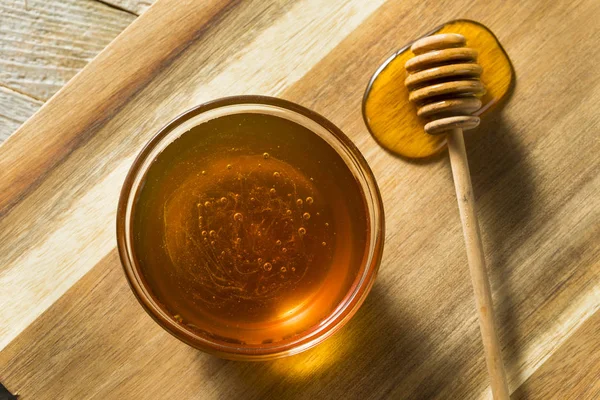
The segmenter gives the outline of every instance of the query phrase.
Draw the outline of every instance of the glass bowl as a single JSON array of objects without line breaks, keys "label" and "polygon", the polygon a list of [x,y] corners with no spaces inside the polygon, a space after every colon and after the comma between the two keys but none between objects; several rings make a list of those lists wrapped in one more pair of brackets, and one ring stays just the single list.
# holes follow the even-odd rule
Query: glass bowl
[{"label": "glass bowl", "polygon": [[[133,292],[147,313],[163,328],[177,338],[191,346],[219,357],[238,360],[263,360],[292,355],[306,350],[318,344],[340,329],[356,312],[365,299],[373,284],[381,261],[384,237],[384,214],[382,201],[376,181],[367,163],[355,145],[332,123],[318,114],[296,104],[281,99],[259,96],[236,96],[216,100],[203,104],[183,113],[170,122],[149,141],[135,160],[125,180],[120,197],[117,214],[117,239],[120,258],[128,281]],[[164,149],[176,139],[194,127],[216,118],[243,113],[254,113],[274,116],[288,120],[304,127],[325,141],[341,158],[359,186],[365,206],[368,231],[363,261],[346,294],[327,316],[313,326],[286,339],[258,344],[236,343],[204,335],[182,324],[155,299],[144,277],[134,250],[134,230],[133,217],[136,200],[143,186],[146,174],[153,162]]]}]

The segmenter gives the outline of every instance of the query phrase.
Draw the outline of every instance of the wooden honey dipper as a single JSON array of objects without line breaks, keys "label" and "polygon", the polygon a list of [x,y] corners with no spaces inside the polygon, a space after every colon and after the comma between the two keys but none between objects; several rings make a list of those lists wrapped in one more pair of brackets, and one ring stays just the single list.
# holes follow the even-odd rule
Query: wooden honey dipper
[{"label": "wooden honey dipper", "polygon": [[480,119],[472,114],[480,108],[482,103],[479,99],[486,91],[479,78],[483,69],[476,63],[477,51],[466,47],[465,37],[458,34],[439,34],[419,39],[410,47],[415,56],[406,62],[405,67],[409,74],[405,81],[409,94],[409,100],[418,106],[418,116],[429,120],[423,129],[431,135],[447,134],[448,147],[457,198],[478,314],[481,333],[491,385],[492,392],[495,399],[509,399],[509,391],[494,316],[492,299],[477,216],[463,134],[463,129],[472,129],[479,125]]}]

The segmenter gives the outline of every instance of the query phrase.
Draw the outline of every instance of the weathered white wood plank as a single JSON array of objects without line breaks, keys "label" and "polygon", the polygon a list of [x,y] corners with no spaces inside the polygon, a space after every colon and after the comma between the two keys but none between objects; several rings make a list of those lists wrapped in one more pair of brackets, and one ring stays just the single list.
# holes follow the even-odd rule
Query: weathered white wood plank
[{"label": "weathered white wood plank", "polygon": [[114,38],[135,19],[134,15],[92,0],[24,0],[0,0],[0,85],[4,86],[42,101],[47,100],[81,69]]},{"label": "weathered white wood plank", "polygon": [[96,0],[105,3],[124,10],[137,15],[141,15],[145,11],[156,1],[154,0]]},{"label": "weathered white wood plank", "polygon": [[1,86],[0,87],[0,144],[4,141],[25,121],[42,106],[43,102]]}]

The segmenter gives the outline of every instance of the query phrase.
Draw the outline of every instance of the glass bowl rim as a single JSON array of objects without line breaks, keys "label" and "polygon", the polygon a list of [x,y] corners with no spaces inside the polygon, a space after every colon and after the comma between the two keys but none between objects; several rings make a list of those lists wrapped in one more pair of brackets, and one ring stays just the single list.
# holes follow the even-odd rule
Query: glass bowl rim
[{"label": "glass bowl rim", "polygon": [[[120,260],[129,285],[137,300],[148,314],[165,330],[180,340],[195,348],[223,358],[242,360],[263,360],[277,358],[298,353],[313,347],[339,330],[355,313],[365,300],[374,282],[382,258],[385,228],[384,208],[379,188],[370,167],[356,146],[338,127],[321,115],[295,103],[275,97],[252,95],[241,95],[221,98],[203,103],[188,110],[175,117],[164,126],[146,143],[133,162],[124,181],[119,198],[116,221],[117,244]],[[129,251],[130,245],[126,232],[126,220],[130,196],[136,197],[140,188],[139,184],[134,187],[135,181],[139,174],[145,172],[139,170],[152,151],[170,132],[183,123],[208,111],[233,105],[258,105],[275,107],[299,114],[319,124],[340,143],[357,165],[358,172],[363,173],[364,183],[357,178],[365,203],[371,198],[373,210],[366,210],[371,222],[370,242],[373,248],[371,254],[361,266],[362,276],[358,275],[340,303],[327,317],[325,323],[308,329],[296,340],[266,347],[246,347],[242,344],[222,342],[202,337],[176,323],[173,319],[165,316],[165,312],[150,295],[138,275],[140,270],[137,260]],[[341,150],[333,148],[338,154]],[[134,224],[129,223],[131,231]]]}]

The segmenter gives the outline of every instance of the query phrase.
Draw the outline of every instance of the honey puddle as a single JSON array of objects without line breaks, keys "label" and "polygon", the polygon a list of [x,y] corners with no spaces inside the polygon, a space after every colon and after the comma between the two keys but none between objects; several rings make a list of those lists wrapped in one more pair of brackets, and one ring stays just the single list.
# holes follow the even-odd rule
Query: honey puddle
[{"label": "honey puddle", "polygon": [[[367,127],[379,144],[395,154],[409,158],[426,158],[439,153],[446,148],[446,135],[430,135],[424,132],[425,121],[417,117],[417,107],[409,101],[409,94],[404,82],[407,75],[404,64],[415,55],[410,51],[410,44],[390,57],[373,76],[363,99],[363,114]],[[492,32],[486,27],[476,22],[468,20],[457,20],[446,23],[430,34],[449,33],[462,34],[467,40],[467,47],[477,50],[478,54],[477,62],[483,69],[480,79],[486,88],[486,94],[481,98],[482,106],[474,115],[483,115],[497,105],[510,91],[514,78],[513,68],[506,53]]]}]

